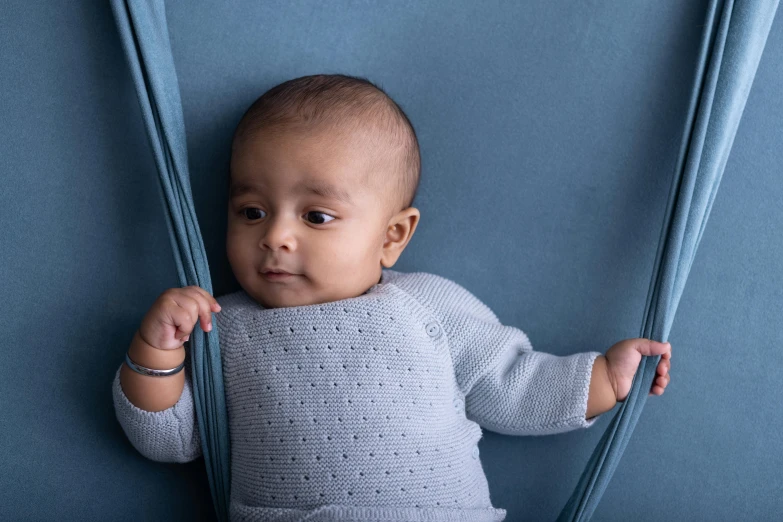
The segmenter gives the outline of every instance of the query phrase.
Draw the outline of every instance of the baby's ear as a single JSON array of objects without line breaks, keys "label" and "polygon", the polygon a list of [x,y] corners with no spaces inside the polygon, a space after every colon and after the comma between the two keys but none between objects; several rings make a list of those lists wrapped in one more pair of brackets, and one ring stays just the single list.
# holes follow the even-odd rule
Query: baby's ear
[{"label": "baby's ear", "polygon": [[410,240],[414,233],[420,218],[420,214],[419,210],[413,207],[409,207],[401,211],[391,218],[387,226],[381,259],[381,263],[384,267],[389,268],[395,264]]}]

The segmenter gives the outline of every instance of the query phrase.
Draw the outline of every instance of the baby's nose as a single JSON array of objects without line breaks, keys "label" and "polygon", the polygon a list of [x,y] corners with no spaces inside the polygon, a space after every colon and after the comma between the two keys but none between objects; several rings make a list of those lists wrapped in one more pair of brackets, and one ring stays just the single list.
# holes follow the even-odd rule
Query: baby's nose
[{"label": "baby's nose", "polygon": [[261,246],[272,250],[276,250],[284,248],[290,250],[294,249],[296,242],[292,226],[283,219],[278,219],[270,222],[261,240]]}]

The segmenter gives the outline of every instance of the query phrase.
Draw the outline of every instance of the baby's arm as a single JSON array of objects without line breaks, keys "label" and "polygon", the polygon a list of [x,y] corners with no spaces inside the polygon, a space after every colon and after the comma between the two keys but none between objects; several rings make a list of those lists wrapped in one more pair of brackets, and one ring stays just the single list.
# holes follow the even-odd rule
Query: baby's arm
[{"label": "baby's arm", "polygon": [[[124,361],[116,373],[113,385],[113,399],[117,418],[132,445],[145,457],[159,462],[189,462],[201,456],[201,444],[194,406],[194,398],[191,385],[190,355],[183,345],[194,329],[196,321],[200,321],[203,331],[211,330],[212,310],[219,311],[221,306],[205,289],[195,286],[167,289],[156,300],[145,316],[128,352],[131,360],[141,365],[156,369],[171,368],[184,361],[186,367],[173,375],[159,377],[137,374]],[[218,314],[215,319],[220,322]]]},{"label": "baby's arm", "polygon": [[588,400],[586,416],[588,419],[606,412],[614,408],[617,403],[617,397],[610,380],[607,371],[607,361],[605,355],[601,355],[595,358],[592,369]]},{"label": "baby's arm", "polygon": [[[478,376],[472,387],[466,388],[466,416],[484,427],[496,432],[511,435],[539,435],[554,434],[591,426],[597,419],[588,408],[588,398],[591,386],[593,366],[600,353],[596,352],[584,352],[566,356],[557,356],[549,353],[533,351],[522,331],[513,327],[498,325],[508,336],[504,339],[496,337],[499,342],[500,360],[483,368],[457,370],[457,381],[467,382]],[[478,344],[469,349],[478,350]]]},{"label": "baby's arm", "polygon": [[[178,373],[184,374],[184,385],[180,396],[176,403],[162,411],[148,411],[140,408],[133,404],[124,393],[120,380],[121,372],[125,371],[132,372],[124,362],[115,374],[112,390],[116,417],[132,446],[146,458],[160,462],[175,462],[182,463],[194,460],[202,455],[200,438],[195,413],[193,393],[191,383],[190,355],[188,352],[185,359],[185,368]],[[149,379],[172,379],[180,374],[168,377],[149,377]]]},{"label": "baby's arm", "polygon": [[[594,367],[597,375],[601,375],[601,363],[595,360],[603,355],[598,352],[585,352],[564,356],[534,351],[525,333],[518,328],[502,325],[491,309],[463,287],[452,281],[436,275],[421,272],[409,274],[399,279],[398,285],[409,292],[439,317],[447,337],[458,386],[465,397],[466,416],[490,430],[509,435],[541,435],[558,433],[591,426],[599,418],[595,416],[607,405],[600,380],[592,378]],[[596,390],[592,397],[598,403],[588,405],[590,390]]]}]

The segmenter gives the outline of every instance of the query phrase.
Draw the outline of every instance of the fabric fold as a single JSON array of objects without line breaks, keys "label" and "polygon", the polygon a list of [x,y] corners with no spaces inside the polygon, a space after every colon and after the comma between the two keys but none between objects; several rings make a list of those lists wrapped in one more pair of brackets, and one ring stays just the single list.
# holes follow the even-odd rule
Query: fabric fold
[{"label": "fabric fold", "polygon": [[[692,263],[712,206],[752,83],[778,4],[778,0],[753,0],[738,2],[731,0],[713,0],[709,3],[697,65],[696,76],[677,163],[671,187],[648,294],[640,337],[666,342]],[[558,517],[558,522],[589,520],[609,482],[635,427],[651,388],[660,356],[649,357],[644,356],[633,381],[631,390],[600,440],[568,501]]]},{"label": "fabric fold", "polygon": [[[164,3],[160,0],[112,0],[111,4],[121,41],[130,69],[159,176],[159,185],[180,286],[198,286],[213,294],[206,254],[192,199],[188,166],[185,129],[178,82],[171,51]],[[207,333],[195,327],[190,337],[191,377],[200,438],[212,496],[219,520],[227,522],[230,493],[230,444],[218,328]],[[213,314],[213,324],[217,323]]]}]

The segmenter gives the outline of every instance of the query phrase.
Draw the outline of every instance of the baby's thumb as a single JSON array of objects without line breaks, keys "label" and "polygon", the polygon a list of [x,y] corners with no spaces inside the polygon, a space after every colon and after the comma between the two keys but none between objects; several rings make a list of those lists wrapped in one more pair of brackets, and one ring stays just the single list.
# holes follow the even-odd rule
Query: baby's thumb
[{"label": "baby's thumb", "polygon": [[670,350],[670,343],[666,342],[664,343],[649,339],[641,339],[635,346],[639,353],[644,356],[655,356],[663,354]]}]

